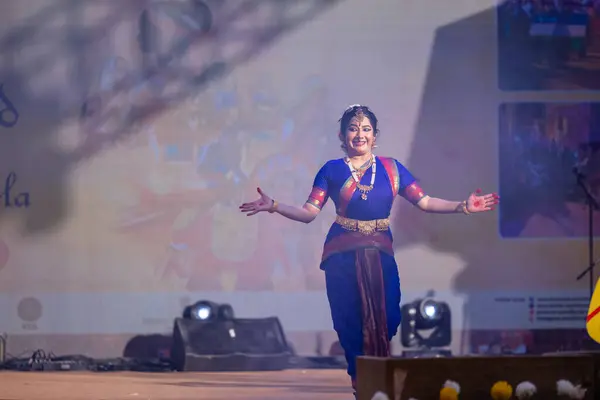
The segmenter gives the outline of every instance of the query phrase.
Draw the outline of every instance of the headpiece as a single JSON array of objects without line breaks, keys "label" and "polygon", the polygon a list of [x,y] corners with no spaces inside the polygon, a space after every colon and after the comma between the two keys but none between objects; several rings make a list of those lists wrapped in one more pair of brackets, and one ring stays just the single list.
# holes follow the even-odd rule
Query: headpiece
[{"label": "headpiece", "polygon": [[363,120],[365,116],[363,109],[363,106],[359,105],[361,104],[356,104],[347,108],[346,112],[352,110],[350,109],[356,108],[356,110],[354,114],[354,119],[355,117],[357,121],[358,119],[359,124],[362,123]]},{"label": "headpiece", "polygon": [[[344,116],[345,115],[351,111],[356,108],[356,109],[354,113],[353,118],[355,118],[361,123],[365,116],[363,109],[368,109],[368,107],[358,104],[354,104],[349,106],[348,106],[344,112]],[[341,117],[340,120],[341,122]]]}]

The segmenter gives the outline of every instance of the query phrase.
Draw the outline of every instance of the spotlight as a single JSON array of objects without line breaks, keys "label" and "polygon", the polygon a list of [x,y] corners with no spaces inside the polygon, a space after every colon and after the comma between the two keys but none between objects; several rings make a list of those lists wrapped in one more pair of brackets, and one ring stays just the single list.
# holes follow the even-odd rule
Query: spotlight
[{"label": "spotlight", "polygon": [[449,350],[439,349],[450,345],[451,341],[451,313],[449,305],[444,302],[437,301],[430,297],[428,298],[418,299],[406,305],[402,306],[401,341],[402,345],[407,348],[417,350],[410,350],[403,352],[403,355],[412,357],[437,356],[447,356],[451,355]]},{"label": "spotlight", "polygon": [[233,308],[230,304],[218,304],[206,300],[202,300],[186,307],[183,312],[183,319],[189,319],[205,321],[222,320],[233,320],[235,316]]},{"label": "spotlight", "polygon": [[188,319],[200,320],[205,321],[209,321],[218,318],[218,310],[219,306],[215,303],[206,300],[202,300],[195,303],[186,307],[183,312],[183,318]]}]

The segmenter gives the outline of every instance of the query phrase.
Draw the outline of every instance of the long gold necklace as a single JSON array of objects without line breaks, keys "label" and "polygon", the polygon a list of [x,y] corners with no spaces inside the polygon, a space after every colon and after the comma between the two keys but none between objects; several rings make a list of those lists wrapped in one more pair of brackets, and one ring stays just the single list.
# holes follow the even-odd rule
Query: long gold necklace
[{"label": "long gold necklace", "polygon": [[[351,174],[357,185],[357,189],[361,192],[361,196],[360,196],[362,200],[367,200],[368,194],[374,187],[375,178],[376,174],[376,166],[375,157],[373,154],[371,160],[371,165],[372,173],[370,183],[369,185],[364,185],[359,182],[364,174],[364,171],[360,171],[353,167],[348,157],[345,160],[350,170]],[[368,165],[365,169],[368,169]]]}]

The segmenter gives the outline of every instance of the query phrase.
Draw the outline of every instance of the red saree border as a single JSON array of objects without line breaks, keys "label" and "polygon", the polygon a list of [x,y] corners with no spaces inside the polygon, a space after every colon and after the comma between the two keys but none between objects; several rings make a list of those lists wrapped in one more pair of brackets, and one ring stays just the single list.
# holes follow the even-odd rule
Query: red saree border
[{"label": "red saree border", "polygon": [[337,215],[345,216],[346,210],[350,202],[357,187],[356,181],[354,179],[351,174],[345,182],[341,189],[340,188],[339,206],[337,210]]},{"label": "red saree border", "polygon": [[423,189],[415,182],[414,182],[405,189],[403,195],[408,201],[414,204],[417,204],[425,195]]},{"label": "red saree border", "polygon": [[308,198],[307,203],[308,203],[314,206],[320,210],[321,210],[325,203],[326,203],[327,197],[327,192],[323,189],[317,186],[314,186]]},{"label": "red saree border", "polygon": [[394,159],[386,157],[378,157],[384,168],[388,176],[390,182],[394,197],[399,194],[400,186],[400,176],[396,162]]}]

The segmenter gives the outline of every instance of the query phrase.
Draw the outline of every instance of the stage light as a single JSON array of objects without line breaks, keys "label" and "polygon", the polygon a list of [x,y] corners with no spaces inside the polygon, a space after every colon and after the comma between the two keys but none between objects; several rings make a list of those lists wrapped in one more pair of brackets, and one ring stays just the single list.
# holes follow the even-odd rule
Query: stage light
[{"label": "stage light", "polygon": [[201,300],[185,307],[182,318],[176,318],[174,322],[170,361],[174,369],[181,371],[221,371],[280,370],[288,367],[291,354],[281,324],[276,317],[252,319],[235,317],[233,307],[229,304],[220,304],[205,300]]},{"label": "stage light", "polygon": [[199,318],[197,319],[205,320],[209,319],[212,313],[211,308],[207,306],[203,305],[201,306],[195,310],[193,316]]},{"label": "stage light", "polygon": [[432,299],[424,299],[419,302],[419,318],[421,322],[422,329],[430,329],[440,321],[442,313],[442,306]]},{"label": "stage light", "polygon": [[235,318],[233,307],[229,304],[219,304],[206,300],[202,300],[186,307],[185,308],[183,314],[183,318],[205,321],[222,320],[231,320]]},{"label": "stage light", "polygon": [[204,300],[195,303],[184,308],[183,318],[188,319],[192,319],[206,321],[215,319],[219,316],[217,315],[219,306],[212,302]]},{"label": "stage light", "polygon": [[407,356],[445,356],[450,355],[449,351],[440,349],[451,344],[451,312],[448,304],[429,297],[428,298],[418,299],[408,304],[402,306],[401,338],[401,342],[404,347],[417,350],[410,350],[403,352]]}]

